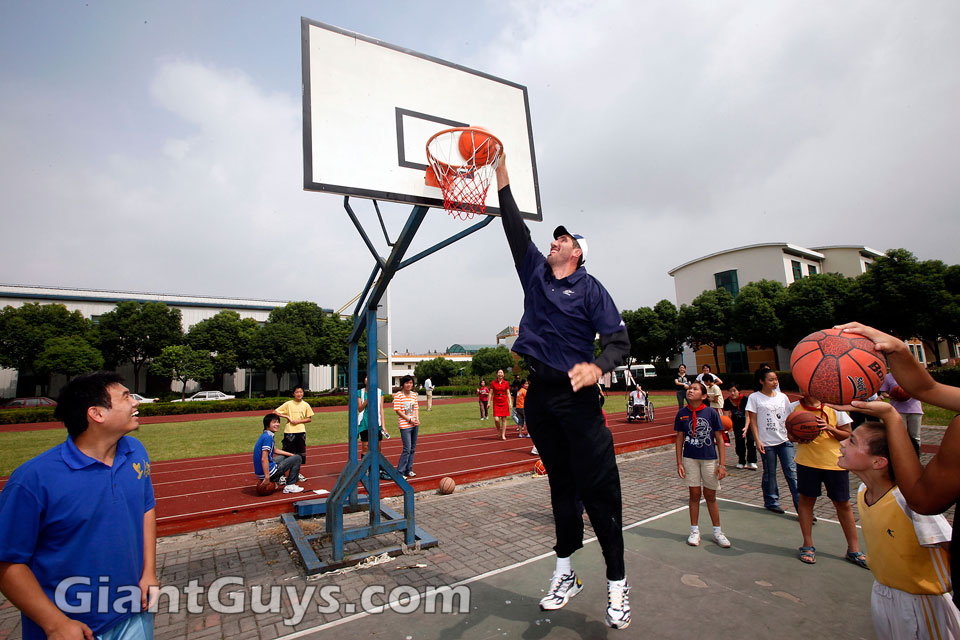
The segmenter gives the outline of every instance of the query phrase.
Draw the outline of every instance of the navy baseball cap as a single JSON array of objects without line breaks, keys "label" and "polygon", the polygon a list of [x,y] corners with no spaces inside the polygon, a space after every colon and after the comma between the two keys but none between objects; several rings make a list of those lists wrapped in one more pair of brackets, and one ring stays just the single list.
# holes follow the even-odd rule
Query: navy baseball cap
[{"label": "navy baseball cap", "polygon": [[587,241],[585,239],[582,235],[569,232],[563,225],[556,227],[553,236],[556,239],[563,235],[568,235],[576,240],[582,252],[581,263],[585,263],[587,257],[588,249]]}]

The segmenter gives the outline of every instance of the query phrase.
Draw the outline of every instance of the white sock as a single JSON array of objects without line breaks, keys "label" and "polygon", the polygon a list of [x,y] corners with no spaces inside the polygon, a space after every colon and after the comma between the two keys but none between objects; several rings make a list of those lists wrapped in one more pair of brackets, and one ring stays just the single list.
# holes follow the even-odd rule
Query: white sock
[{"label": "white sock", "polygon": [[699,526],[697,525],[692,525],[691,524],[690,529],[691,534],[694,533],[699,533]]},{"label": "white sock", "polygon": [[713,529],[713,535],[716,536],[722,533],[721,527],[719,526],[714,526]]},{"label": "white sock", "polygon": [[555,575],[566,575],[572,573],[571,557],[567,556],[569,557],[563,558],[557,557],[556,564]]}]

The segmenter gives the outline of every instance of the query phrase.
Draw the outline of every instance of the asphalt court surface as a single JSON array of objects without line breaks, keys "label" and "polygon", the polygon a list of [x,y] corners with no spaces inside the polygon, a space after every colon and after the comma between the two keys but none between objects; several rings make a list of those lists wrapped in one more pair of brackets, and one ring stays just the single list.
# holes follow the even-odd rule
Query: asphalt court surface
[{"label": "asphalt court surface", "polygon": [[470,587],[470,613],[424,613],[423,605],[410,613],[384,612],[349,616],[335,622],[300,631],[286,638],[334,637],[423,639],[540,638],[773,638],[874,638],[870,612],[871,573],[844,560],[846,544],[838,522],[822,518],[813,530],[818,551],[816,565],[800,563],[794,543],[799,537],[795,514],[775,515],[758,506],[720,499],[721,522],[733,546],[725,550],[714,544],[705,505],[701,505],[701,546],[688,547],[689,517],[686,507],[671,510],[628,527],[624,532],[628,578],[631,584],[632,623],[627,630],[613,630],[605,626],[606,584],[600,547],[593,538],[573,556],[573,565],[585,588],[561,610],[541,612],[537,603],[544,593],[555,562],[552,552],[458,583]]}]

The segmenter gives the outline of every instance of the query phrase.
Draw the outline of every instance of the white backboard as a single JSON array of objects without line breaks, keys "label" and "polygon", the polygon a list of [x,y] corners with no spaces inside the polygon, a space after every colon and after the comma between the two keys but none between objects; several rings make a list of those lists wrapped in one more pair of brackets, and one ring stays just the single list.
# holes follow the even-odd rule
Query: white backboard
[{"label": "white backboard", "polygon": [[[510,172],[511,190],[525,218],[538,221],[542,218],[527,91],[524,86],[339,28],[301,18],[302,47],[304,154],[304,189],[381,200],[442,207],[440,188],[426,186],[424,179],[427,166],[425,146],[429,136],[443,129],[461,126],[482,126],[501,139]],[[499,214],[495,183],[487,193],[487,213]]]}]

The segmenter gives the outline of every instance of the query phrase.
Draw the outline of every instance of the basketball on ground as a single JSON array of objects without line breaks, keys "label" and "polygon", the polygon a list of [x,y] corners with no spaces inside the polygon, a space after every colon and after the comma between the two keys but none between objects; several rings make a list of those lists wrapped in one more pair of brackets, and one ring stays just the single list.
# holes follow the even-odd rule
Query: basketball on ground
[{"label": "basketball on ground", "polygon": [[723,414],[720,418],[721,423],[725,430],[729,430],[733,428],[733,422],[731,417],[724,415]]},{"label": "basketball on ground", "polygon": [[541,459],[538,459],[534,465],[534,474],[538,476],[543,476],[547,474],[545,467]]},{"label": "basketball on ground", "polygon": [[786,424],[786,428],[791,437],[798,442],[809,442],[816,438],[821,432],[816,416],[809,412],[797,411],[792,413],[787,417]]},{"label": "basketball on ground", "polygon": [[482,131],[473,130],[469,130],[461,133],[459,140],[459,150],[464,159],[470,164],[474,164],[478,166],[484,166],[488,164],[494,156],[496,151],[495,147],[496,143],[490,136]]},{"label": "basketball on ground", "polygon": [[277,484],[269,480],[269,478],[264,478],[259,481],[256,487],[256,491],[258,495],[265,496],[270,495],[275,492],[277,488]]},{"label": "basketball on ground", "polygon": [[456,485],[455,481],[450,477],[445,477],[440,480],[438,488],[438,493],[442,495],[448,495],[453,493],[455,489]]},{"label": "basketball on ground", "polygon": [[883,381],[886,371],[885,361],[874,351],[874,344],[871,340],[852,334],[842,333],[834,328],[812,333],[801,340],[794,349],[791,356],[791,372],[802,393],[827,403],[847,405],[854,400],[864,400],[876,393]]}]

